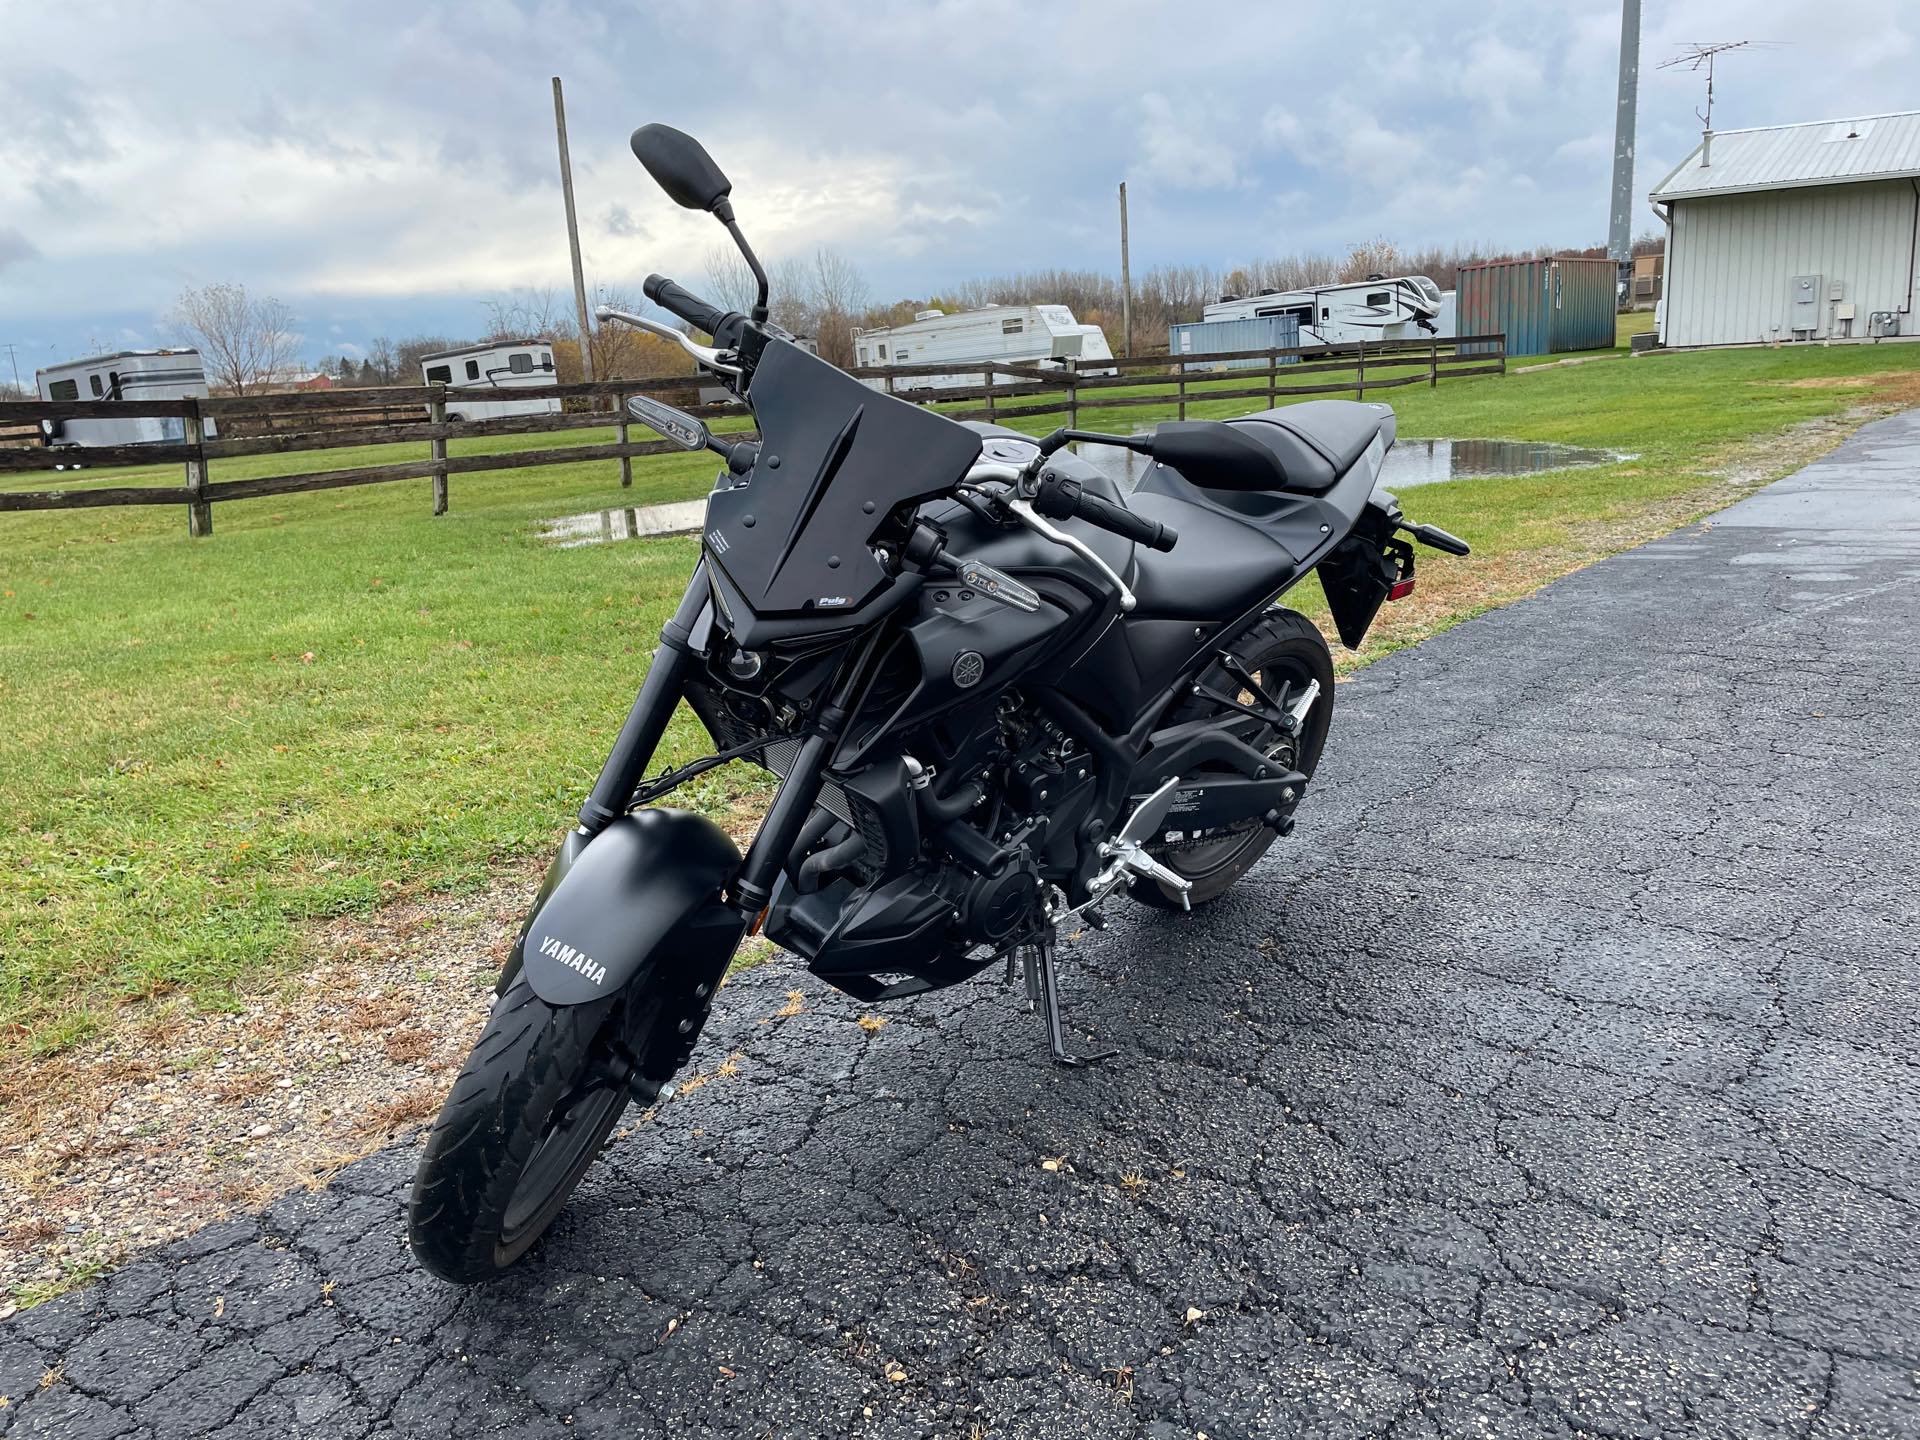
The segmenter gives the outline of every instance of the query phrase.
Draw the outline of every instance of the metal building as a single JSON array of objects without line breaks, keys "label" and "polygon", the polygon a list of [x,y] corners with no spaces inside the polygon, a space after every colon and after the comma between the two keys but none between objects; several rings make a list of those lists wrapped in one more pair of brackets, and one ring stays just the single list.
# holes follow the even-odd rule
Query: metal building
[{"label": "metal building", "polygon": [[[1264,369],[1267,365],[1266,350],[1299,348],[1301,342],[1299,318],[1290,313],[1221,320],[1175,323],[1169,327],[1169,353],[1171,357],[1220,357],[1212,369]],[[1278,364],[1299,363],[1298,355],[1278,357]],[[1227,356],[1246,357],[1232,360]]]},{"label": "metal building", "polygon": [[[1487,262],[1459,267],[1457,283],[1457,334],[1462,335],[1504,335],[1507,355],[1531,355],[1608,348],[1615,344],[1618,264],[1608,258],[1552,257],[1537,259]],[[1491,351],[1492,345],[1461,345],[1462,355]]]},{"label": "metal building", "polygon": [[1920,330],[1913,313],[1920,217],[1920,111],[1854,119],[1707,133],[1699,146],[1649,196],[1668,227],[1664,293],[1658,331],[1669,346],[1717,345],[1913,334]]}]

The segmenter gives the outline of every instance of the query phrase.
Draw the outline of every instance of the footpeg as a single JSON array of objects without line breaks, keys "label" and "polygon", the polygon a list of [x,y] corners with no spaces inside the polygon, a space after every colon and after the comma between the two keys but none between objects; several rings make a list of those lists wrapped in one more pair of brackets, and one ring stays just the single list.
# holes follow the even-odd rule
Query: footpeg
[{"label": "footpeg", "polygon": [[1123,841],[1111,846],[1108,853],[1121,870],[1141,878],[1154,880],[1170,888],[1178,894],[1183,910],[1191,911],[1189,895],[1193,883],[1158,861],[1143,848],[1131,842]]}]

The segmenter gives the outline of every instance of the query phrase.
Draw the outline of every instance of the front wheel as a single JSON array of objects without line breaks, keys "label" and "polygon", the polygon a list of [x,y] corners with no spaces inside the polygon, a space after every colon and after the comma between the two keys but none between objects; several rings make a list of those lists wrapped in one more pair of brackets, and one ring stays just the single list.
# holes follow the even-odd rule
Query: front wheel
[{"label": "front wheel", "polygon": [[[1334,675],[1329,647],[1317,627],[1297,611],[1276,610],[1228,648],[1243,670],[1251,674],[1269,695],[1296,694],[1310,682],[1317,681],[1321,689],[1297,736],[1288,736],[1273,727],[1250,741],[1277,762],[1311,779],[1329,730],[1334,696]],[[1249,870],[1277,838],[1274,829],[1257,820],[1149,843],[1148,853],[1191,883],[1184,897],[1192,905],[1216,899]],[[1153,908],[1183,909],[1181,891],[1156,879],[1134,881],[1128,894]],[[1164,723],[1169,724],[1236,713],[1198,696],[1178,704]],[[1206,687],[1249,704],[1256,699],[1217,662],[1201,678]]]},{"label": "front wheel", "polygon": [[516,1262],[549,1227],[600,1150],[632,1096],[609,1062],[628,1001],[618,997],[581,1005],[551,1006],[538,997],[522,974],[499,999],[431,1131],[412,1191],[409,1228],[411,1248],[424,1266],[448,1281],[465,1284],[490,1279]]}]

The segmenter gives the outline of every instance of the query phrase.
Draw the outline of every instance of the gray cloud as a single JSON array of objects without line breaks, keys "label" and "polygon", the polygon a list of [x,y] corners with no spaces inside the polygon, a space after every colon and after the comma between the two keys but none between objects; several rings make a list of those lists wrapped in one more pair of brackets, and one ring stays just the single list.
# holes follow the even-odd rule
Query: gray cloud
[{"label": "gray cloud", "polygon": [[[715,6],[704,0],[653,0],[642,8],[591,0],[401,9],[367,0],[204,0],[189,11],[127,6],[107,25],[72,7],[14,7],[0,89],[10,145],[0,171],[0,311],[57,347],[88,334],[151,330],[184,284],[233,279],[290,301],[311,334],[345,337],[477,326],[482,300],[526,286],[567,286],[548,77],[563,74],[587,268],[601,282],[631,288],[651,268],[697,279],[716,232],[654,193],[625,147],[633,125],[657,118],[699,133],[734,178],[741,219],[769,261],[831,245],[863,267],[875,295],[927,295],[968,276],[1026,267],[1115,265],[1114,185],[1129,180],[1134,263],[1224,262],[1387,235],[1403,243],[1588,244],[1605,235],[1618,0],[1458,0],[1415,7],[1383,0],[1297,5],[1076,0],[1041,7],[1013,0],[907,6],[864,0],[810,0],[805,6]],[[1918,15],[1902,0],[1832,0],[1810,28],[1797,0],[1674,0],[1647,8],[1637,192],[1643,195],[1694,142],[1696,85],[1653,65],[1696,35],[1781,35],[1794,47],[1735,56],[1719,74],[1720,123],[1731,126],[1898,109],[1909,104]],[[86,76],[35,60],[85,53]]]},{"label": "gray cloud", "polygon": [[18,229],[10,226],[0,226],[0,272],[9,267],[37,257],[40,251]]}]

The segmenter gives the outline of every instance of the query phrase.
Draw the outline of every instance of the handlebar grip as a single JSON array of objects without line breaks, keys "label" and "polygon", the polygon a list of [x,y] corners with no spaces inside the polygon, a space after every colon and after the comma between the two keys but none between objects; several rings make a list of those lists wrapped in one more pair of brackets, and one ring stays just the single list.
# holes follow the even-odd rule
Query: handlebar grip
[{"label": "handlebar grip", "polygon": [[1076,514],[1087,522],[1160,551],[1172,551],[1178,539],[1177,531],[1094,495],[1082,492],[1076,507]]},{"label": "handlebar grip", "polygon": [[738,343],[744,319],[738,312],[724,311],[710,304],[670,279],[658,274],[651,274],[642,285],[643,293],[647,298],[678,317],[713,337],[717,346],[730,346]]},{"label": "handlebar grip", "polygon": [[1173,529],[1085,491],[1078,481],[1054,476],[1044,481],[1033,505],[1037,511],[1052,518],[1077,517],[1095,526],[1161,551],[1172,551],[1178,540],[1178,534]]}]

